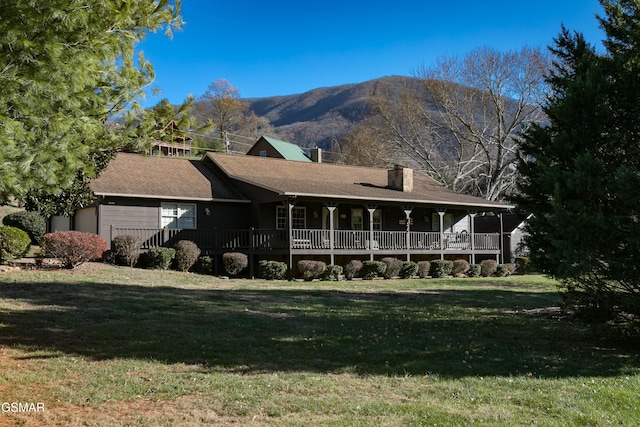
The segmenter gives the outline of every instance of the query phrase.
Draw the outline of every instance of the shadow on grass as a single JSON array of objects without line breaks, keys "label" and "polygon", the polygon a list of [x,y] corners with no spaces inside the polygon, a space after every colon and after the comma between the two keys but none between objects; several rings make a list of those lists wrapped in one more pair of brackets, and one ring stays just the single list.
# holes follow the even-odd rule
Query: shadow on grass
[{"label": "shadow on grass", "polygon": [[531,375],[543,377],[588,376],[612,376],[638,372],[639,351],[606,340],[581,323],[567,321],[547,313],[546,309],[559,303],[557,293],[518,292],[510,290],[444,290],[440,291],[363,293],[335,290],[268,289],[264,290],[191,290],[169,287],[152,287],[95,283],[57,283],[53,284],[9,283],[0,286],[0,339],[0,345],[86,356],[96,360],[119,358],[153,359],[169,363],[201,364],[206,368],[241,372],[280,371],[350,372],[360,374],[437,374],[445,377]]}]

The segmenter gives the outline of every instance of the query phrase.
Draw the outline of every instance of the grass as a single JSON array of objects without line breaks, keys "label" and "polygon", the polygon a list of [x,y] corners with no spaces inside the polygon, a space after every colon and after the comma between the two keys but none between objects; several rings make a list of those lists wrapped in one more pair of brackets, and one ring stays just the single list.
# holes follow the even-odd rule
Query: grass
[{"label": "grass", "polygon": [[0,274],[0,402],[43,402],[45,413],[0,413],[0,424],[33,425],[187,426],[210,425],[564,425],[640,425],[638,390],[640,386],[640,354],[636,342],[626,342],[602,327],[593,327],[565,317],[557,308],[561,300],[554,283],[540,276],[487,279],[411,280],[293,283],[219,279],[192,274],[139,270],[91,264],[74,271],[25,271]]}]

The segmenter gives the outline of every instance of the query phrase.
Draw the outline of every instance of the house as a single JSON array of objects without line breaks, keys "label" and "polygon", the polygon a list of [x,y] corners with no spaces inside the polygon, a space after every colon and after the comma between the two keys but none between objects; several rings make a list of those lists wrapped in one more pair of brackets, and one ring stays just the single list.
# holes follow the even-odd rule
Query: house
[{"label": "house", "polygon": [[266,136],[261,136],[258,140],[249,150],[246,154],[251,156],[270,157],[305,162],[310,162],[312,161],[303,151],[298,145]]},{"label": "house", "polygon": [[[120,153],[90,186],[97,198],[95,206],[78,211],[75,220],[77,230],[97,232],[109,242],[118,235],[133,234],[142,238],[144,249],[186,239],[196,242],[204,254],[217,257],[226,252],[237,251],[250,255],[253,265],[260,259],[279,259],[293,266],[298,259],[312,258],[343,265],[352,259],[376,259],[392,256],[410,260],[468,258],[473,264],[477,256],[501,258],[501,241],[499,233],[479,233],[473,229],[473,218],[480,212],[499,214],[512,206],[451,192],[427,176],[399,166],[389,170],[385,169],[296,161],[266,157],[208,153],[200,160],[160,157],[150,157]],[[455,232],[453,225],[467,220],[471,232]]]},{"label": "house", "polygon": [[505,212],[502,216],[490,214],[475,217],[475,231],[482,233],[501,233],[502,237],[502,245],[501,262],[508,263],[514,263],[516,257],[529,256],[529,250],[526,244],[526,238],[527,234],[525,228],[527,218],[523,219],[515,213],[511,212]]}]

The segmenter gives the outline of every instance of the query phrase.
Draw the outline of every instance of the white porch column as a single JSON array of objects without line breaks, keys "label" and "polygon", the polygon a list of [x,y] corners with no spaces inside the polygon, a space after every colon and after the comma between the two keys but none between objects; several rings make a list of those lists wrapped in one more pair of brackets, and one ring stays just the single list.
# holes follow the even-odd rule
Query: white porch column
[{"label": "white porch column", "polygon": [[369,214],[369,244],[370,260],[373,261],[374,259],[374,254],[373,250],[374,246],[374,223],[373,225],[374,217],[374,213],[377,207],[378,206],[372,205],[367,205],[366,208]]},{"label": "white porch column", "polygon": [[475,264],[476,263],[475,258],[475,224],[475,218],[477,214],[477,211],[469,211],[470,225],[470,233],[471,255],[471,264]]},{"label": "white porch column", "polygon": [[295,203],[295,198],[289,198],[287,202],[288,204],[288,224],[289,246],[289,280],[292,280],[293,276],[293,252],[292,254],[293,246],[293,218],[292,214]]},{"label": "white porch column", "polygon": [[441,259],[444,259],[444,249],[445,251],[444,242],[444,216],[446,212],[446,209],[437,209],[437,212],[439,216],[440,241],[440,251]]},{"label": "white porch column", "polygon": [[504,264],[504,229],[503,218],[503,214],[502,210],[499,214],[500,230],[499,243],[500,255],[500,259],[495,260],[500,264]]},{"label": "white porch column", "polygon": [[335,244],[335,238],[334,231],[335,227],[334,222],[334,212],[337,207],[337,204],[327,204],[326,206],[329,213],[329,228],[330,234],[329,238],[330,248],[330,261],[331,265],[335,265],[335,256],[334,252]]},{"label": "white porch column", "polygon": [[413,210],[413,206],[404,206],[403,210],[405,214],[406,228],[406,248],[407,252],[406,259],[408,261],[410,261],[410,233],[411,227],[410,220],[410,216]]}]

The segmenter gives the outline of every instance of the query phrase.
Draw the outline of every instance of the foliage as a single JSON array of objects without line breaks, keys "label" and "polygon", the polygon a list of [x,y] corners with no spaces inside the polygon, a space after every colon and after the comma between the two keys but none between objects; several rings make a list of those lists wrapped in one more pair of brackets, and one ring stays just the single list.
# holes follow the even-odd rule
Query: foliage
[{"label": "foliage", "polygon": [[463,259],[457,259],[453,261],[453,265],[452,269],[451,274],[455,276],[457,275],[466,274],[469,269],[469,262]]},{"label": "foliage", "polygon": [[24,230],[10,226],[0,226],[0,265],[11,259],[19,258],[25,255],[29,249],[31,240],[28,234]]},{"label": "foliage", "polygon": [[362,263],[362,268],[359,274],[364,280],[371,280],[377,277],[382,277],[386,270],[387,264],[381,261],[375,261],[367,260]]},{"label": "foliage", "polygon": [[259,276],[263,279],[270,280],[282,280],[286,278],[287,273],[288,269],[287,265],[283,262],[270,260],[260,260],[258,268],[259,272],[258,271]]},{"label": "foliage", "polygon": [[417,275],[419,270],[418,264],[412,261],[405,261],[403,263],[399,273],[400,278],[403,279],[409,279]]},{"label": "foliage", "polygon": [[57,231],[52,233],[48,233],[44,235],[40,243],[41,248],[46,257],[60,258],[65,268],[72,269],[85,262],[101,258],[108,248],[107,242],[101,236],[91,233],[75,231]]},{"label": "foliage", "polygon": [[567,291],[576,295],[577,306],[604,311],[640,313],[640,264],[636,261],[640,252],[640,198],[636,195],[640,186],[640,146],[637,141],[640,130],[640,35],[640,3],[629,0],[611,1],[601,0],[606,15],[598,19],[607,36],[603,42],[606,52],[600,53],[584,39],[584,35],[563,28],[552,49],[555,57],[554,69],[548,78],[553,94],[543,109],[549,118],[548,124],[536,126],[526,132],[522,145],[523,157],[519,164],[523,177],[520,186],[522,196],[514,199],[523,211],[532,214],[527,229],[529,236],[527,243],[531,250],[531,259],[538,270],[562,281]]},{"label": "foliage", "polygon": [[117,127],[104,125],[108,120],[126,109],[154,78],[153,69],[141,54],[136,56],[135,47],[148,33],[164,29],[167,34],[181,25],[179,1],[152,2],[144,0],[133,0],[125,3],[113,0],[88,0],[83,2],[60,0],[36,2],[29,0],[3,1],[0,7],[0,117],[0,161],[4,177],[0,181],[0,201],[12,196],[22,198],[30,191],[36,189],[54,194],[61,189],[70,189],[78,175],[95,176],[95,165],[90,162],[91,154],[116,147],[121,143],[116,136]]},{"label": "foliage", "polygon": [[499,277],[505,277],[509,275],[510,275],[509,267],[507,265],[503,264],[498,264],[495,271],[494,276]]},{"label": "foliage", "polygon": [[451,274],[453,267],[453,262],[449,260],[432,260],[430,266],[430,276],[434,278],[442,278],[447,276]]},{"label": "foliage", "polygon": [[223,264],[226,272],[231,276],[235,276],[241,273],[248,265],[248,256],[245,254],[237,252],[232,252],[223,254]]},{"label": "foliage", "polygon": [[480,273],[482,277],[489,277],[493,276],[497,269],[497,265],[498,265],[497,261],[496,261],[492,259],[485,259],[480,262],[481,272],[482,273]]},{"label": "foliage", "polygon": [[403,262],[399,259],[391,257],[386,257],[381,259],[381,262],[385,263],[386,267],[382,276],[386,279],[390,279],[399,275],[401,268],[402,270]]},{"label": "foliage", "polygon": [[141,241],[139,237],[132,235],[120,235],[115,237],[112,241],[111,249],[115,258],[116,264],[123,265],[134,267],[139,258],[140,254]]},{"label": "foliage", "polygon": [[303,278],[308,281],[315,279],[320,278],[326,270],[327,266],[325,262],[321,261],[309,260],[300,260],[297,264],[298,271],[302,274]]},{"label": "foliage", "polygon": [[173,247],[175,251],[174,261],[177,269],[184,272],[188,271],[196,262],[201,252],[197,245],[194,242],[186,240],[181,240],[176,243]]},{"label": "foliage", "polygon": [[208,256],[200,256],[193,267],[193,271],[199,274],[207,275],[211,275],[214,270],[214,264],[212,258]]},{"label": "foliage", "polygon": [[418,276],[421,278],[426,278],[428,277],[430,273],[431,265],[430,261],[420,261],[417,263],[418,267]]},{"label": "foliage", "polygon": [[46,221],[43,216],[36,212],[24,211],[18,211],[7,215],[3,218],[2,223],[7,226],[18,228],[24,231],[29,235],[32,244],[38,244],[40,240],[45,233],[47,228]]},{"label": "foliage", "polygon": [[478,264],[470,264],[467,274],[468,277],[480,277],[481,275],[481,266]]},{"label": "foliage", "polygon": [[369,131],[371,135],[391,145],[389,153],[401,152],[408,156],[433,178],[454,191],[471,194],[491,200],[500,200],[514,191],[517,174],[516,165],[519,133],[532,123],[539,123],[545,119],[538,106],[544,98],[546,85],[543,77],[549,66],[549,56],[541,49],[525,47],[518,51],[500,52],[483,46],[461,57],[440,58],[433,67],[418,72],[423,84],[419,89],[407,88],[398,95],[383,86],[378,87],[373,98],[374,109],[379,118],[378,132]]},{"label": "foliage", "polygon": [[516,259],[515,257],[516,272],[519,274],[529,274],[533,272],[534,268],[532,263],[529,257],[517,257]]},{"label": "foliage", "polygon": [[172,248],[162,247],[153,247],[141,255],[139,264],[145,268],[167,270],[170,268],[176,254],[176,250]]},{"label": "foliage", "polygon": [[359,276],[362,269],[363,265],[362,261],[358,260],[351,260],[344,268],[344,272],[346,280],[351,280],[354,278]]},{"label": "foliage", "polygon": [[328,265],[326,268],[325,273],[324,271],[323,279],[327,281],[339,281],[341,276],[343,273],[343,267],[339,265]]}]

